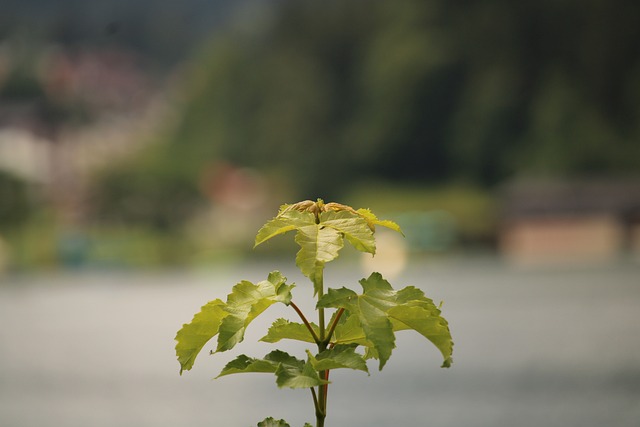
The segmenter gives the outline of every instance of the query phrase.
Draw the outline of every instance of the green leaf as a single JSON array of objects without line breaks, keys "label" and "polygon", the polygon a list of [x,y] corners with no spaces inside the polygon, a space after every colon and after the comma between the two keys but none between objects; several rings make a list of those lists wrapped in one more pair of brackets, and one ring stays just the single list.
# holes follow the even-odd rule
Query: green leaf
[{"label": "green leaf", "polygon": [[384,366],[395,346],[395,331],[411,329],[415,330],[433,343],[440,351],[444,358],[443,367],[450,367],[452,360],[453,344],[447,321],[442,317],[440,312],[431,299],[427,298],[420,289],[410,286],[396,292],[386,280],[378,273],[374,273],[368,278],[360,281],[364,291],[362,295],[358,295],[353,291],[346,288],[329,290],[318,302],[318,307],[329,307],[342,308],[346,310],[335,330],[333,338],[334,343],[363,345],[367,348],[365,358],[373,357],[380,360],[380,370]]},{"label": "green leaf", "polygon": [[363,371],[368,373],[368,369],[365,361],[361,355],[355,352],[355,345],[336,345],[331,349],[325,350],[314,357],[307,349],[309,360],[316,371],[332,370],[335,369],[346,368]]},{"label": "green leaf", "polygon": [[227,302],[225,309],[229,314],[222,321],[219,328],[218,344],[216,352],[227,351],[243,340],[246,328],[252,321],[269,307],[278,302],[289,305],[291,298],[291,290],[295,285],[285,285],[286,278],[276,271],[269,274],[268,279],[255,285],[248,281],[243,281],[234,286],[232,293],[228,295]]},{"label": "green leaf", "polygon": [[233,291],[228,297],[226,304],[218,299],[207,303],[189,324],[184,324],[176,336],[176,354],[181,367],[180,373],[191,369],[197,356],[205,344],[216,335],[218,335],[217,352],[230,349],[243,340],[245,329],[254,319],[274,303],[280,302],[289,305],[291,298],[291,290],[295,285],[285,285],[286,279],[281,273],[275,271],[269,274],[268,279],[255,285],[247,281],[243,281],[234,286]]},{"label": "green leaf", "polygon": [[316,285],[315,294],[318,293],[321,282],[320,278],[325,263],[335,259],[338,255],[339,250],[344,246],[342,235],[337,230],[314,223],[314,224],[299,228],[295,238],[296,243],[301,247],[296,256],[296,264],[304,275],[308,277]]},{"label": "green leaf", "polygon": [[424,299],[411,301],[399,306],[391,308],[388,312],[390,318],[394,320],[394,330],[412,329],[418,332],[434,344],[439,349],[443,356],[444,360],[442,367],[451,367],[452,361],[453,343],[447,321],[440,315],[440,311],[430,299],[424,297]]},{"label": "green leaf", "polygon": [[[315,343],[314,339],[305,325],[300,323],[291,322],[285,319],[277,319],[269,329],[267,335],[261,338],[260,341],[272,343],[278,342],[282,339],[291,339],[311,343]],[[319,333],[319,327],[311,322],[311,326],[318,336]]]},{"label": "green leaf", "polygon": [[348,211],[328,211],[320,215],[320,225],[333,228],[343,234],[346,239],[359,251],[375,254],[375,242],[373,232],[368,226],[367,221],[363,218]]},{"label": "green leaf", "polygon": [[292,205],[284,205],[277,217],[267,222],[258,232],[255,242],[256,246],[271,238],[289,231],[296,230],[295,242],[301,247],[296,256],[296,264],[305,276],[311,279],[315,286],[315,293],[319,292],[321,285],[321,278],[325,263],[329,262],[335,259],[344,245],[344,238],[358,250],[375,255],[374,224],[385,224],[393,228],[393,222],[380,221],[369,211],[358,212],[347,206],[331,203],[305,201]]},{"label": "green leaf", "polygon": [[302,367],[290,364],[280,363],[276,372],[277,378],[277,385],[281,388],[285,387],[292,388],[309,388],[329,383],[329,382],[320,378],[317,371],[316,371],[309,360]]},{"label": "green leaf", "polygon": [[255,240],[255,244],[254,247],[278,235],[283,234],[289,231],[295,230],[306,225],[315,224],[315,216],[309,212],[301,212],[292,210],[282,213],[273,219],[269,221],[259,230]]},{"label": "green leaf", "polygon": [[274,350],[262,359],[251,358],[244,355],[239,356],[225,366],[217,378],[226,375],[241,373],[276,373],[276,384],[281,388],[285,387],[294,388],[309,388],[328,383],[329,382],[321,379],[318,374],[309,361],[305,362],[294,357],[285,352],[278,350]]},{"label": "green leaf", "polygon": [[332,342],[338,344],[358,344],[367,347],[371,347],[373,344],[366,340],[366,337],[357,315],[352,315],[348,312],[345,311],[340,320],[335,330],[332,338]]},{"label": "green leaf", "polygon": [[205,344],[218,333],[219,328],[222,321],[229,313],[224,310],[225,304],[221,300],[217,299],[204,305],[199,313],[195,314],[191,322],[184,325],[178,332],[175,338],[177,342],[175,348],[177,357],[181,366],[180,375],[183,371],[191,369],[197,356]]},{"label": "green leaf", "polygon": [[242,373],[275,373],[277,368],[278,364],[268,360],[252,358],[245,355],[239,355],[238,357],[227,364],[216,378],[228,375]]},{"label": "green leaf", "polygon": [[276,421],[273,417],[269,417],[257,424],[257,427],[290,427],[290,425],[283,420],[281,419]]},{"label": "green leaf", "polygon": [[367,339],[364,331],[357,315],[351,315],[349,312],[345,311],[338,324],[336,329],[335,329],[332,341],[335,344],[353,344],[365,347],[364,359],[379,359],[378,353],[375,349],[373,343]]},{"label": "green leaf", "polygon": [[353,290],[343,287],[338,289],[329,288],[326,294],[321,297],[317,304],[317,308],[344,308],[347,310],[356,303],[359,296]]},{"label": "green leaf", "polygon": [[380,220],[368,209],[361,208],[355,211],[365,219],[371,230],[375,231],[375,225],[379,225],[401,233],[404,237],[404,234],[398,224],[392,221],[388,220]]},{"label": "green leaf", "polygon": [[276,381],[279,387],[303,388],[307,387],[306,384],[313,384],[313,386],[328,383],[319,379],[317,372],[313,372],[309,371],[310,364],[294,357],[283,351],[279,350],[274,350],[268,354],[262,359],[252,358],[245,355],[241,355],[227,364],[216,378],[232,374],[247,373],[276,373]]},{"label": "green leaf", "polygon": [[379,359],[379,370],[383,368],[395,347],[395,337],[391,323],[385,311],[394,305],[396,296],[389,283],[385,281],[379,273],[373,273],[369,278],[359,281],[365,291],[362,295],[358,295],[354,292],[346,288],[337,290],[331,289],[318,302],[318,308],[325,307],[343,308],[353,315],[357,316],[367,341],[371,343],[376,351]]},{"label": "green leaf", "polygon": [[[283,419],[277,420],[271,417],[269,417],[264,420],[263,421],[258,423],[257,427],[290,427],[290,425],[284,420]],[[310,423],[305,423],[303,427],[313,427]]]}]

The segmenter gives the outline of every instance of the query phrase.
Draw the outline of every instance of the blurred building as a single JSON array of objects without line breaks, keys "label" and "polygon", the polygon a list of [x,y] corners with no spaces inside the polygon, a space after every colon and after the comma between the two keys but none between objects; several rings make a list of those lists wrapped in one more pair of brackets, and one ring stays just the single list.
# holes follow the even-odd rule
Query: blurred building
[{"label": "blurred building", "polygon": [[616,181],[601,181],[547,182],[514,183],[506,187],[502,195],[503,210],[499,238],[499,245],[502,253],[509,260],[519,264],[582,263],[609,261],[628,254],[640,259],[640,181],[626,180]]},{"label": "blurred building", "polygon": [[97,168],[116,161],[139,147],[149,139],[143,137],[163,119],[156,106],[159,92],[149,73],[145,71],[141,58],[131,52],[112,48],[98,49],[69,49],[56,46],[43,46],[26,52],[20,46],[10,47],[0,52],[0,171],[7,173],[38,189],[39,197],[64,218],[72,222],[82,215],[86,183],[91,173]]}]

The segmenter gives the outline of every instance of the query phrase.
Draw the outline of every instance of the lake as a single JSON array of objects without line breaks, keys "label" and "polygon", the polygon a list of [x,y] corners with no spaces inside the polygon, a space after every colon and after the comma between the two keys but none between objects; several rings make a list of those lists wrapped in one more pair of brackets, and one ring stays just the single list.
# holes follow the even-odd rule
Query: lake
[{"label": "lake", "polygon": [[[598,266],[517,269],[492,260],[444,260],[416,264],[391,282],[398,288],[411,284],[420,287],[437,302],[444,300],[443,315],[448,319],[455,343],[453,368],[440,369],[441,357],[433,345],[411,331],[399,332],[393,356],[381,372],[370,362],[371,375],[343,370],[331,373],[327,427],[402,426],[459,427],[567,427],[638,426],[640,422],[640,265],[630,261]],[[249,327],[246,340],[232,351],[209,357],[207,345],[192,370],[180,376],[174,352],[174,334],[208,300],[225,297],[233,284],[242,279],[261,281],[271,269],[279,268],[299,286],[293,291],[297,301],[311,297],[310,285],[290,266],[251,264],[188,272],[63,272],[14,276],[0,278],[0,427],[183,427],[196,426],[251,427],[267,416],[285,419],[295,427],[314,421],[310,392],[303,390],[279,390],[270,374],[235,375],[213,380],[225,363],[242,353],[261,358],[274,347],[253,341],[265,334],[270,323],[279,316],[297,320],[291,308],[277,307]],[[347,285],[359,290],[356,280],[366,275],[357,265],[327,266],[326,285],[336,287]],[[304,347],[294,343],[280,346],[302,358]],[[299,303],[307,311],[312,304]]]}]

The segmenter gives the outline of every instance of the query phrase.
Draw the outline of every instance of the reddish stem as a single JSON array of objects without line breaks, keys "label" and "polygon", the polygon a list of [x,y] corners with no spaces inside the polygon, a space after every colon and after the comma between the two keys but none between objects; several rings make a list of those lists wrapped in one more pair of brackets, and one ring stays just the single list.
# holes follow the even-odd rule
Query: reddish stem
[{"label": "reddish stem", "polygon": [[327,335],[327,341],[330,341],[333,334],[337,326],[338,322],[340,318],[344,312],[344,308],[340,308],[337,313],[331,326]]},{"label": "reddish stem", "polygon": [[292,300],[290,303],[292,307],[297,313],[309,331],[313,338],[317,345],[320,343],[320,340],[310,324],[302,312]]}]

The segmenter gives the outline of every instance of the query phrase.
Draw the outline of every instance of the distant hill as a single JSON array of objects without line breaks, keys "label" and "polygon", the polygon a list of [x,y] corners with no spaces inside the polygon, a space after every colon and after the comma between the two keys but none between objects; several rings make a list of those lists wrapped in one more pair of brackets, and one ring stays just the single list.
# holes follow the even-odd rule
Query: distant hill
[{"label": "distant hill", "polygon": [[0,16],[0,47],[4,40],[19,37],[33,43],[44,41],[72,45],[114,45],[132,48],[148,55],[165,64],[174,62],[187,56],[195,44],[228,22],[237,13],[252,4],[256,0],[94,0],[90,1],[74,0],[3,0]]}]

